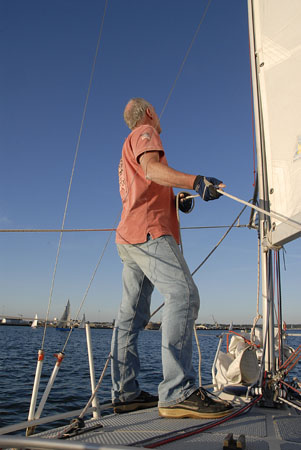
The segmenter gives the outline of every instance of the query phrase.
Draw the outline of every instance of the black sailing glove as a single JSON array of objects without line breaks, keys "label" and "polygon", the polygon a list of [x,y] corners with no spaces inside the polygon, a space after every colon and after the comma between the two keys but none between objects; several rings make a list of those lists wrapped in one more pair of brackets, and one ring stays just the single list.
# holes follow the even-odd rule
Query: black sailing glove
[{"label": "black sailing glove", "polygon": [[208,201],[218,199],[222,194],[218,193],[216,190],[222,182],[222,181],[219,180],[213,177],[206,177],[199,175],[197,175],[194,182],[193,188],[202,198],[204,201]]},{"label": "black sailing glove", "polygon": [[181,192],[178,194],[179,198],[179,209],[184,213],[189,213],[193,210],[194,206],[194,200],[195,199],[191,198],[186,199],[186,197],[191,197],[191,194],[187,192]]}]

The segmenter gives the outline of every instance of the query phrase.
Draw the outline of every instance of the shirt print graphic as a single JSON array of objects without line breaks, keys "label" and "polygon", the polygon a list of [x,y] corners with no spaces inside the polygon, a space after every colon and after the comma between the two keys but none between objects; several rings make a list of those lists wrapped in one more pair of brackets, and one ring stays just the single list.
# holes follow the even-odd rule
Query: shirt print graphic
[{"label": "shirt print graphic", "polygon": [[127,193],[126,178],[125,180],[124,171],[123,160],[121,157],[118,168],[119,182],[119,184],[120,194],[123,201]]},{"label": "shirt print graphic", "polygon": [[149,133],[146,132],[144,133],[140,136],[142,140],[145,140],[146,139],[150,141],[151,137],[149,134]]}]

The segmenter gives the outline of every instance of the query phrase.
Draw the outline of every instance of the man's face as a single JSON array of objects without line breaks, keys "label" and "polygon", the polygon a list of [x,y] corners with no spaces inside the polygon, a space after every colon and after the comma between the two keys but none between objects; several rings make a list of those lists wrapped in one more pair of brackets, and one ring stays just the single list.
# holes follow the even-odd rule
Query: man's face
[{"label": "man's face", "polygon": [[152,105],[151,108],[150,108],[152,116],[154,127],[159,134],[162,132],[162,131],[159,118],[156,112],[154,107]]}]

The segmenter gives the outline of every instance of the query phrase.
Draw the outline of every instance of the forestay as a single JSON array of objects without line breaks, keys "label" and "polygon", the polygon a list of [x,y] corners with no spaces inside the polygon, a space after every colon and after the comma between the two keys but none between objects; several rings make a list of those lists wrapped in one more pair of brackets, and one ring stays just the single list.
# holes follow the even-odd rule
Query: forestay
[{"label": "forestay", "polygon": [[[257,55],[259,95],[261,101],[262,117],[267,164],[267,172],[270,201],[270,209],[300,223],[301,219],[301,75],[301,2],[297,0],[254,0],[255,50]],[[273,229],[271,239],[273,244],[283,244],[300,236],[300,232],[288,224],[273,219]]]}]

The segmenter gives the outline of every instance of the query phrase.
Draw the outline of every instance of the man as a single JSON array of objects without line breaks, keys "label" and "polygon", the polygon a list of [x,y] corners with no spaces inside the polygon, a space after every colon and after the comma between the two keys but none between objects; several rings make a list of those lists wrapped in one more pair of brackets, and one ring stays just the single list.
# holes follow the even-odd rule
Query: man
[{"label": "man", "polygon": [[[176,213],[175,198],[172,187],[196,190],[206,202],[220,197],[214,186],[225,187],[220,180],[188,174],[174,170],[168,166],[160,137],[161,129],[160,121],[153,106],[144,99],[134,98],[129,101],[124,110],[124,120],[132,131],[124,143],[119,169],[120,192],[123,204],[122,216],[116,232],[116,241],[119,254],[123,263],[123,296],[112,339],[112,400],[115,412],[125,412],[154,406],[158,403],[160,415],[164,417],[175,417],[212,418],[221,417],[229,413],[232,405],[213,398],[202,388],[197,388],[195,381],[195,373],[192,364],[192,337],[194,323],[198,315],[199,305],[199,294],[188,267],[179,248],[179,226]],[[151,295],[155,286],[165,299],[162,322],[162,351],[163,379],[159,386],[159,403],[157,397],[140,390],[137,378],[139,370],[139,357],[137,349],[138,333],[149,323]]]}]

